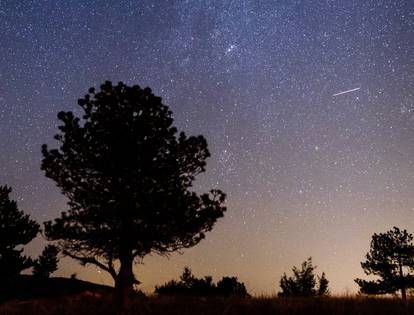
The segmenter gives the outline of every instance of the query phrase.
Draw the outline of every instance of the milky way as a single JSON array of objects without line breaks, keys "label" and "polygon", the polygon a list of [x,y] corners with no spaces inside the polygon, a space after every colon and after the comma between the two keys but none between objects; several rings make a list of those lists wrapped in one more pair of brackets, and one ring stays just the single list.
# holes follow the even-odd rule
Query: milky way
[{"label": "milky way", "polygon": [[[56,113],[61,110],[77,110],[76,101],[91,86],[97,86],[105,80],[150,86],[173,111],[176,125],[190,134],[203,134],[207,138],[212,156],[208,161],[207,172],[199,177],[194,188],[201,191],[216,187],[228,193],[228,212],[201,244],[169,258],[149,257],[135,269],[145,291],[178,275],[186,264],[199,276],[210,274],[216,279],[224,275],[237,275],[253,293],[275,293],[281,274],[311,255],[320,272],[325,271],[334,292],[356,292],[353,278],[363,276],[359,263],[368,249],[370,238],[374,232],[383,232],[395,225],[414,231],[414,1],[347,0],[303,1],[201,1],[0,1],[0,183],[11,185],[21,208],[40,221],[51,219],[67,208],[66,202],[52,181],[45,178],[40,169],[40,145],[51,143],[57,128]],[[67,276],[75,272],[82,278],[109,284],[110,278],[95,268],[84,268],[69,260],[63,260],[58,274]],[[29,253],[38,253],[44,241],[40,238],[29,247]],[[357,88],[352,93],[334,94]]]}]

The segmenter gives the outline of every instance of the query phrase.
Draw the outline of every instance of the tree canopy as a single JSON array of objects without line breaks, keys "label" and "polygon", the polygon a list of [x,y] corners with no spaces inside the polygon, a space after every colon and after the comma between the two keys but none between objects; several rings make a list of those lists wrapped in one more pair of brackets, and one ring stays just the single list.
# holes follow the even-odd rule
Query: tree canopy
[{"label": "tree canopy", "polygon": [[18,210],[16,201],[10,199],[11,188],[7,186],[0,186],[0,278],[11,277],[20,274],[20,272],[33,266],[34,262],[31,258],[22,254],[24,245],[28,244],[39,232],[39,224],[22,211]]},{"label": "tree canopy", "polygon": [[[57,240],[64,254],[78,260],[83,264],[94,264],[111,274],[118,292],[125,297],[136,281],[132,269],[134,259],[141,259],[150,252],[165,255],[180,249],[194,246],[204,238],[206,232],[210,231],[217,219],[223,216],[225,195],[221,190],[212,190],[208,193],[198,194],[191,188],[196,176],[205,171],[206,161],[210,154],[207,148],[207,142],[203,136],[188,136],[183,132],[177,134],[177,130],[173,125],[172,113],[150,89],[137,86],[128,86],[121,82],[115,85],[108,81],[101,85],[100,92],[91,87],[88,93],[77,102],[84,115],[77,117],[71,112],[59,112],[58,119],[62,122],[55,138],[61,146],[57,149],[49,149],[47,145],[42,146],[42,168],[47,176],[55,181],[68,200],[69,210],[63,212],[60,218],[45,223],[45,233],[49,240]],[[119,261],[119,269],[115,268],[115,261]]]},{"label": "tree canopy", "polygon": [[300,269],[294,266],[292,270],[293,276],[288,277],[285,272],[280,280],[280,286],[282,290],[279,294],[279,296],[294,296],[299,297],[322,296],[329,294],[328,287],[329,282],[326,277],[324,271],[320,277],[318,275],[318,282],[314,273],[316,266],[313,266],[311,257],[309,257],[308,260],[303,262]]},{"label": "tree canopy", "polygon": [[385,233],[375,233],[372,237],[369,251],[366,256],[366,260],[360,263],[366,275],[376,275],[379,279],[369,281],[361,279],[355,279],[355,281],[360,287],[360,292],[368,294],[379,294],[394,293],[400,289],[402,298],[406,300],[406,295],[407,289],[414,288],[414,253],[413,236],[405,230],[400,230],[397,226]]}]

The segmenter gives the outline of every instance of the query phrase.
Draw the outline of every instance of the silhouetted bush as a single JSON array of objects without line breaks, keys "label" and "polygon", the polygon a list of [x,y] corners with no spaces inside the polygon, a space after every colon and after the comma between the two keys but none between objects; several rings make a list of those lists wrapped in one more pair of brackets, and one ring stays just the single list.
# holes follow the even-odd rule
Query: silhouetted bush
[{"label": "silhouetted bush", "polygon": [[245,286],[244,283],[238,281],[236,277],[224,277],[219,281],[217,283],[217,291],[219,295],[226,296],[244,297],[248,296],[248,294]]},{"label": "silhouetted bush", "polygon": [[160,286],[155,286],[155,293],[159,295],[175,295],[198,296],[208,296],[245,297],[249,296],[244,284],[238,281],[236,277],[223,277],[216,285],[210,275],[203,278],[196,278],[188,267],[185,267],[179,281],[175,280],[172,280]]}]

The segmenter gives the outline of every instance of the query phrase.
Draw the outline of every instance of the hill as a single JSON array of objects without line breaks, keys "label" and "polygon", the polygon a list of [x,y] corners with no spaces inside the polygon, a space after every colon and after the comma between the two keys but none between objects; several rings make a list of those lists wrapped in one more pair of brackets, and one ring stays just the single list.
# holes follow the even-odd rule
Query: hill
[{"label": "hill", "polygon": [[11,280],[0,283],[0,303],[1,303],[11,300],[20,300],[46,298],[53,298],[70,295],[81,293],[85,291],[103,293],[111,293],[114,289],[109,286],[101,285],[73,278],[52,277],[50,278],[39,278],[29,275],[20,275],[20,276]]}]

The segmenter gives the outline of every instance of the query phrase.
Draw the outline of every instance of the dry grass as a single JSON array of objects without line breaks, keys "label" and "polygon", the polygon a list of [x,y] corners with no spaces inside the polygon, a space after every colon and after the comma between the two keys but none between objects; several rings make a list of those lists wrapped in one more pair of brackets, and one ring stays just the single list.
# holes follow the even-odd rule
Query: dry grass
[{"label": "dry grass", "polygon": [[[380,315],[408,315],[414,314],[414,300],[410,300],[405,306],[399,299],[365,298],[361,297],[335,297],[319,299],[291,299],[262,297],[249,299],[215,298],[151,297],[132,300],[129,310],[123,314],[191,315],[195,314],[204,315],[234,315],[238,314],[253,315],[257,314],[264,315],[268,314],[279,315],[351,315],[367,315],[371,314]],[[52,299],[42,299],[22,301],[13,301],[0,305],[0,315],[29,314],[33,315],[48,314],[64,315],[69,314],[89,315],[96,314],[117,314],[110,298],[101,299],[91,296],[76,295]]]}]

